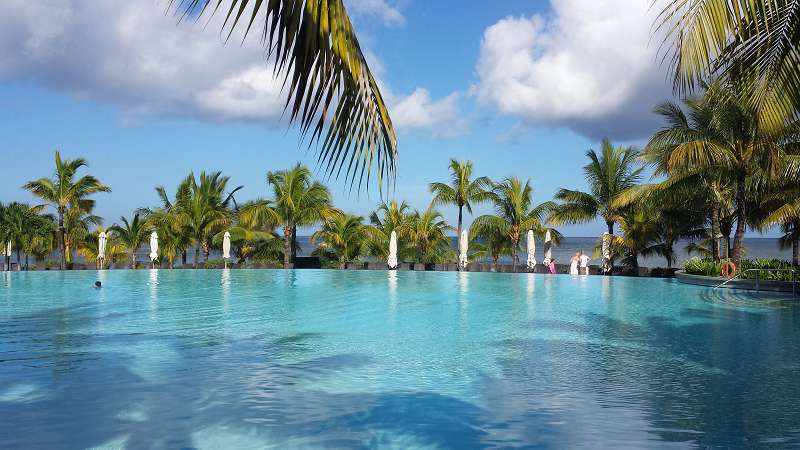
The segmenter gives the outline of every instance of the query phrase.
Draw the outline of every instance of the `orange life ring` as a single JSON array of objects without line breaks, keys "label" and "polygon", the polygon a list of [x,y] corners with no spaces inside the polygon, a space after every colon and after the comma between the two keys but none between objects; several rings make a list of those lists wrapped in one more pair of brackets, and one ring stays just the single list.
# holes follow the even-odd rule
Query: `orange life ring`
[{"label": "orange life ring", "polygon": [[735,276],[736,272],[736,265],[730,261],[722,263],[720,272],[722,277],[731,278]]}]

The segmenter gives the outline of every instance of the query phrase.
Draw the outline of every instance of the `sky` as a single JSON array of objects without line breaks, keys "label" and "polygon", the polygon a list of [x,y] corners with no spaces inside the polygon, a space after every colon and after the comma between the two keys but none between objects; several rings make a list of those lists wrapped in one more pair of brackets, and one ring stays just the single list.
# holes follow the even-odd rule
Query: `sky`
[{"label": "sky", "polygon": [[[0,201],[36,201],[20,187],[29,180],[52,175],[54,149],[68,158],[83,157],[89,161],[89,171],[112,188],[112,194],[97,194],[97,211],[109,225],[139,207],[159,204],[154,187],[164,185],[170,193],[190,171],[222,171],[234,185],[245,185],[237,201],[267,196],[266,171],[285,169],[299,162],[315,167],[315,151],[299,143],[296,130],[286,123],[280,80],[275,80],[256,33],[224,42],[218,16],[209,22],[179,21],[168,12],[165,0],[8,0],[0,24]],[[473,160],[476,173],[498,179],[511,175],[531,180],[536,204],[550,199],[559,188],[587,189],[581,167],[586,163],[585,152],[607,137],[617,144],[642,146],[661,125],[652,106],[672,97],[668,68],[660,63],[657,41],[651,37],[652,11],[644,0],[506,0],[499,2],[396,0],[345,0],[361,44],[381,87],[398,133],[399,160],[395,189],[383,195],[422,209],[429,204],[428,182],[449,180],[448,159]],[[352,193],[343,180],[327,180],[339,208],[365,216],[382,200],[376,187]],[[566,236],[595,236],[605,230],[601,223],[559,227]],[[456,208],[441,207],[446,218],[454,224]],[[481,206],[474,213],[490,212],[489,206]]]}]

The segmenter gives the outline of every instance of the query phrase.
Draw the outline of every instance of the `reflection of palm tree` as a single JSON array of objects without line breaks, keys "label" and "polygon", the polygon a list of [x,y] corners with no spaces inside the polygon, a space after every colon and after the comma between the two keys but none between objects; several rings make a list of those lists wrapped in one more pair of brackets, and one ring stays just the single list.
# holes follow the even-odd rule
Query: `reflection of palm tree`
[{"label": "reflection of palm tree", "polygon": [[311,242],[318,245],[318,252],[331,256],[339,262],[340,268],[344,269],[347,263],[356,260],[360,255],[367,236],[367,230],[363,223],[363,217],[347,214],[339,214],[324,222],[320,230],[314,233],[311,238]]},{"label": "reflection of palm tree", "polygon": [[86,160],[80,158],[73,160],[62,160],[60,153],[55,151],[55,175],[51,178],[43,178],[26,183],[23,188],[29,190],[35,195],[56,209],[58,220],[58,236],[61,257],[60,266],[62,271],[66,266],[65,216],[71,214],[70,218],[76,223],[81,223],[81,213],[90,213],[95,201],[87,198],[91,195],[98,192],[110,192],[110,188],[91,175],[85,175],[75,180],[77,171],[82,167],[87,165]]},{"label": "reflection of palm tree", "polygon": [[498,234],[506,237],[511,251],[512,259],[512,265],[515,269],[519,261],[518,250],[523,232],[524,233],[531,229],[536,235],[541,236],[549,229],[554,242],[558,243],[560,235],[557,231],[546,227],[544,223],[545,214],[554,208],[554,204],[548,201],[533,207],[533,190],[529,180],[524,183],[517,177],[508,177],[499,183],[495,184],[491,192],[491,197],[495,210],[495,214],[479,216],[474,221],[471,227],[471,232],[474,236],[490,240],[495,238]]},{"label": "reflection of palm tree", "polygon": [[[253,25],[261,29],[268,55],[276,57],[276,72],[286,71],[287,105],[291,121],[299,121],[303,136],[310,134],[311,140],[321,142],[320,155],[331,173],[340,171],[346,166],[347,176],[360,185],[366,172],[367,183],[374,164],[381,184],[384,175],[393,175],[397,153],[395,132],[386,106],[359,44],[342,0],[287,0],[263,2],[251,2],[235,0],[195,0],[175,2],[186,16],[197,16],[205,13],[212,14],[219,9],[228,10],[223,31],[229,37],[237,25],[246,26],[245,35]],[[323,132],[325,124],[332,110],[327,132]]]},{"label": "reflection of palm tree", "polygon": [[144,243],[148,236],[148,229],[146,226],[146,221],[141,219],[140,215],[137,211],[133,216],[130,222],[124,217],[120,218],[122,225],[115,224],[110,228],[125,247],[129,253],[131,261],[131,269],[136,269],[136,252]]},{"label": "reflection of palm tree", "polygon": [[492,186],[489,177],[481,177],[471,180],[473,166],[472,161],[460,162],[452,158],[449,165],[451,172],[451,184],[436,182],[430,184],[430,191],[434,194],[433,205],[441,205],[452,204],[458,208],[458,219],[456,231],[456,236],[461,237],[463,208],[466,207],[467,211],[472,215],[472,204],[490,200],[490,195],[488,191]]}]

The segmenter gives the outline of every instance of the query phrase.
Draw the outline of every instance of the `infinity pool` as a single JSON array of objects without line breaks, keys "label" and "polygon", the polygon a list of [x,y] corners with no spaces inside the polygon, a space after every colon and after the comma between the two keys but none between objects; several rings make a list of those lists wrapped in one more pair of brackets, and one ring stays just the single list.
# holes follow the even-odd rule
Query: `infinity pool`
[{"label": "infinity pool", "polygon": [[[16,273],[0,274],[0,448],[68,449],[88,448],[165,449],[347,448],[448,449],[537,447],[644,448],[777,448],[800,446],[800,308],[788,300],[765,302],[729,292],[716,292],[667,280],[513,274],[358,271],[141,270],[137,271]],[[98,277],[105,285],[97,290],[91,286]]]}]

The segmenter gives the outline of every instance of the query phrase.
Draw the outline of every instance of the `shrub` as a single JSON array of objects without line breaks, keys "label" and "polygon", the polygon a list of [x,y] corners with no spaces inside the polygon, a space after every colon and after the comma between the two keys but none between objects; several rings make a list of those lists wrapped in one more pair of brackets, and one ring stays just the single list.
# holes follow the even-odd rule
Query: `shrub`
[{"label": "shrub", "polygon": [[[777,272],[773,271],[751,272],[745,272],[749,269],[795,269],[795,279],[800,279],[800,267],[794,266],[789,262],[775,259],[744,259],[736,270],[740,278],[747,279],[754,279],[757,277],[762,280],[790,281],[792,278],[792,274],[789,270]],[[689,274],[720,277],[721,264],[709,259],[692,258],[684,263],[684,271]]]},{"label": "shrub", "polygon": [[689,274],[708,276],[720,276],[721,264],[716,262],[711,259],[703,259],[695,257],[684,262],[684,271]]}]

